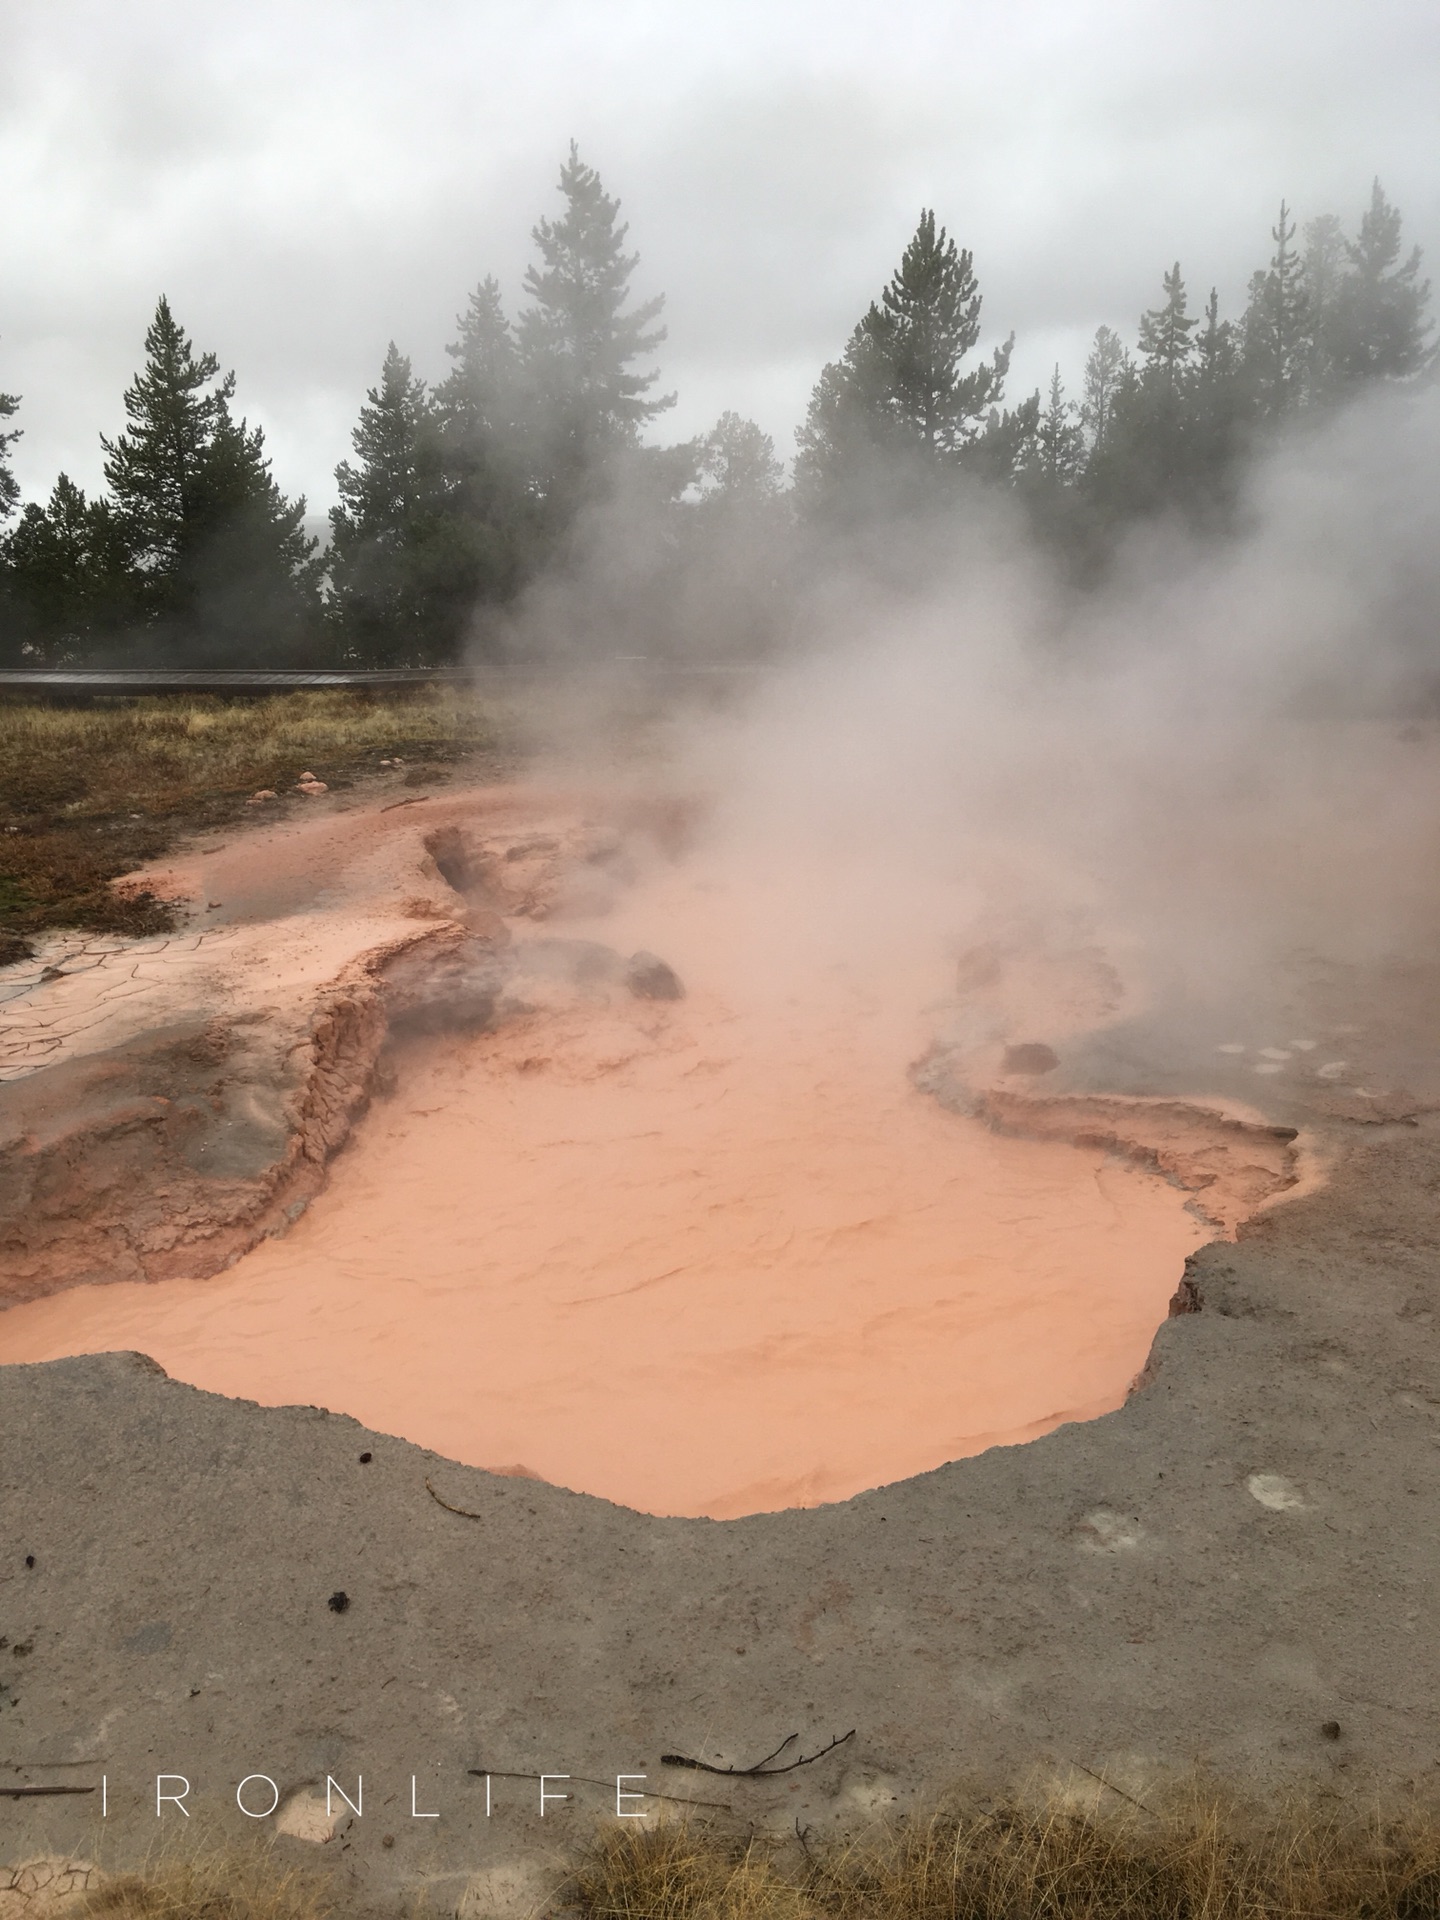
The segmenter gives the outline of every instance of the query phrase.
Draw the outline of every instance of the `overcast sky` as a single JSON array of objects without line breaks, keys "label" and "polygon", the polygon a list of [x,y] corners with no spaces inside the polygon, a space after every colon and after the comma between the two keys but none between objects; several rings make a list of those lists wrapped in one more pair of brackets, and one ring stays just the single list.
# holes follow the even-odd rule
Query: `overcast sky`
[{"label": "overcast sky", "polygon": [[98,435],[123,426],[122,396],[162,289],[196,342],[237,370],[240,408],[265,426],[279,481],[321,511],[334,501],[333,471],[391,336],[428,378],[440,375],[468,287],[494,271],[513,311],[536,217],[556,210],[555,174],[571,136],[621,201],[642,261],[636,290],[666,293],[669,340],[658,364],[680,403],[661,423],[666,439],[702,431],[727,406],[760,420],[786,454],[815,377],[887,277],[926,204],[975,255],[989,344],[1016,330],[1013,398],[1044,380],[1057,357],[1073,382],[1098,323],[1133,329],[1177,253],[1198,307],[1213,282],[1234,313],[1284,194],[1302,219],[1335,210],[1352,226],[1377,172],[1440,275],[1440,4],[1429,0],[702,0],[0,0],[0,388],[23,395],[16,466],[27,495],[45,495],[61,467],[88,488],[100,481]]}]

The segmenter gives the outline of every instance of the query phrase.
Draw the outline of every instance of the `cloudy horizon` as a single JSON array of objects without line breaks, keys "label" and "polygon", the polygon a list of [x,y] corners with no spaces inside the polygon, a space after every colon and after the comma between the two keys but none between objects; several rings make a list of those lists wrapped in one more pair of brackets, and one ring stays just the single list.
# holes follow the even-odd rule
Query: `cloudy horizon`
[{"label": "cloudy horizon", "polygon": [[143,333],[162,290],[194,341],[237,372],[239,409],[265,427],[278,483],[324,515],[358,410],[392,336],[425,378],[439,378],[467,290],[493,271],[514,314],[537,217],[557,211],[556,174],[571,137],[621,203],[641,260],[634,291],[667,295],[660,389],[680,396],[652,436],[674,441],[704,431],[726,407],[758,420],[787,456],[815,378],[892,270],[924,205],[976,256],[988,347],[1016,331],[1010,399],[1041,385],[1058,359],[1073,393],[1090,336],[1104,322],[1128,338],[1177,254],[1197,309],[1212,285],[1236,315],[1283,196],[1301,222],[1332,211],[1352,230],[1378,174],[1433,271],[1440,239],[1433,105],[1440,76],[1440,18],[1417,0],[1146,4],[1139,0],[981,0],[960,8],[916,0],[844,9],[727,0],[704,16],[643,0],[598,9],[567,0],[520,9],[447,0],[212,4],[201,13],[166,0],[56,0],[42,10],[11,0],[0,7],[0,152],[9,189],[0,230],[0,388],[23,396],[14,466],[27,498],[44,497],[62,467],[88,489],[100,483],[99,435],[123,428],[122,392],[141,363]]}]

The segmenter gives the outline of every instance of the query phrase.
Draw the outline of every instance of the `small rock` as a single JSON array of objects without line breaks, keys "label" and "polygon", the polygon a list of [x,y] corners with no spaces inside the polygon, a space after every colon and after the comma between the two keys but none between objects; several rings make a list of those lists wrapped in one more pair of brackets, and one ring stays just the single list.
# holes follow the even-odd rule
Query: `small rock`
[{"label": "small rock", "polygon": [[677,974],[667,963],[651,952],[641,950],[632,955],[626,966],[625,983],[636,997],[656,1000],[677,1000],[684,997],[685,989]]},{"label": "small rock", "polygon": [[1323,1738],[1329,1741],[1336,1741],[1340,1738],[1341,1732],[1340,1723],[1334,1719],[1322,1723],[1320,1730]]},{"label": "small rock", "polygon": [[315,1844],[324,1844],[333,1838],[338,1822],[338,1812],[327,1810],[325,1802],[317,1793],[303,1787],[290,1796],[281,1807],[276,1822],[276,1831],[289,1837]]},{"label": "small rock", "polygon": [[272,789],[263,789],[257,791],[250,796],[246,803],[248,805],[254,805],[278,799],[278,793]]},{"label": "small rock", "polygon": [[1006,1047],[1001,1070],[1006,1074],[1041,1075],[1054,1070],[1059,1064],[1058,1055],[1048,1046],[1041,1043],[1023,1043]]},{"label": "small rock", "polygon": [[327,1603],[330,1609],[337,1614],[345,1612],[350,1607],[350,1600],[348,1594],[343,1590],[337,1590],[331,1594]]},{"label": "small rock", "polygon": [[326,793],[328,789],[328,784],[311,776],[307,776],[297,783],[296,790],[312,797]]},{"label": "small rock", "polygon": [[1075,1527],[1075,1536],[1082,1549],[1098,1553],[1122,1553],[1133,1551],[1144,1537],[1144,1531],[1137,1518],[1122,1515],[1108,1509],[1098,1508],[1085,1515]]},{"label": "small rock", "polygon": [[1256,1472],[1247,1477],[1245,1485],[1252,1498],[1269,1510],[1279,1512],[1304,1511],[1308,1504],[1303,1495],[1293,1482],[1278,1473],[1268,1472]]}]

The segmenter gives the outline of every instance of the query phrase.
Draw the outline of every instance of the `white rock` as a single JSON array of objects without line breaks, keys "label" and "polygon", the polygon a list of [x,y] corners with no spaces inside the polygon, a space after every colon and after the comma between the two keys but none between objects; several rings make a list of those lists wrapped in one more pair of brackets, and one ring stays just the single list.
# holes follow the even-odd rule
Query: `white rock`
[{"label": "white rock", "polygon": [[1137,1547],[1143,1536],[1143,1530],[1137,1520],[1103,1508],[1094,1510],[1084,1516],[1077,1531],[1080,1545],[1084,1551],[1111,1553],[1130,1551]]},{"label": "white rock", "polygon": [[1295,1484],[1282,1475],[1268,1472],[1257,1472],[1247,1477],[1246,1486],[1253,1499],[1271,1511],[1304,1511],[1308,1504]]},{"label": "white rock", "polygon": [[309,1788],[301,1788],[287,1797],[276,1817],[276,1831],[296,1839],[318,1844],[328,1842],[334,1835],[343,1803],[336,1803],[334,1811],[327,1812],[324,1799]]}]

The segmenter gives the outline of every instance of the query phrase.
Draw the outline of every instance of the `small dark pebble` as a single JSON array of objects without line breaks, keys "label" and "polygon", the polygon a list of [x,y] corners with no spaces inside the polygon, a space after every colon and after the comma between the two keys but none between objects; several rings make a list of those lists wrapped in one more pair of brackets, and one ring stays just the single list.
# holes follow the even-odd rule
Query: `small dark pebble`
[{"label": "small dark pebble", "polygon": [[373,1456],[372,1452],[367,1450],[359,1453],[359,1461],[362,1465],[371,1463]]},{"label": "small dark pebble", "polygon": [[1335,1741],[1340,1738],[1341,1730],[1339,1722],[1335,1720],[1329,1720],[1321,1724],[1321,1734],[1327,1741]]},{"label": "small dark pebble", "polygon": [[395,1841],[394,1835],[387,1834],[382,1837],[382,1846],[385,1848],[393,1848]]},{"label": "small dark pebble", "polygon": [[338,1614],[346,1611],[351,1603],[348,1594],[342,1590],[337,1590],[330,1596],[327,1604],[332,1611]]},{"label": "small dark pebble", "polygon": [[33,1569],[36,1563],[34,1554],[26,1554],[24,1563],[27,1569]]}]

